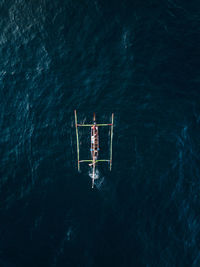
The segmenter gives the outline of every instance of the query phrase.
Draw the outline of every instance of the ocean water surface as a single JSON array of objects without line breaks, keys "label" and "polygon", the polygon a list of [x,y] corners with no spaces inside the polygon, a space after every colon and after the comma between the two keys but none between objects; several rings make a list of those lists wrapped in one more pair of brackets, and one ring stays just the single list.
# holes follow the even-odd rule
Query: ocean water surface
[{"label": "ocean water surface", "polygon": [[[1,101],[0,108],[0,267],[92,267],[113,266],[118,267],[143,266],[147,267],[200,266],[200,62],[200,1],[170,0],[99,1],[45,0],[1,0],[0,5],[0,97]],[[93,112],[96,112],[97,122],[110,122],[112,111],[115,115],[113,147],[113,168],[111,173],[106,164],[99,164],[96,185],[92,191],[90,172],[87,164],[81,165],[81,173],[77,173],[76,152],[76,140],[73,109],[77,109],[79,123],[92,122]],[[80,129],[80,142],[81,158],[89,157],[90,129]],[[100,158],[108,157],[108,150],[110,133],[108,129],[100,129]]]}]

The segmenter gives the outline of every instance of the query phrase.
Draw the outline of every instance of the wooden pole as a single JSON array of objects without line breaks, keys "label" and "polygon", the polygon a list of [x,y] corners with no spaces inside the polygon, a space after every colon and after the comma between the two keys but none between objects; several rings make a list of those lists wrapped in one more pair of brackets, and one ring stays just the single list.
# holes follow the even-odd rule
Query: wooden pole
[{"label": "wooden pole", "polygon": [[80,171],[79,155],[79,141],[78,132],[77,119],[77,115],[76,110],[74,110],[75,118],[75,123],[76,131],[77,145],[77,159],[78,167],[78,171]]},{"label": "wooden pole", "polygon": [[113,135],[113,131],[114,117],[114,113],[112,113],[112,118],[111,133],[110,148],[110,172],[112,168],[112,149]]}]

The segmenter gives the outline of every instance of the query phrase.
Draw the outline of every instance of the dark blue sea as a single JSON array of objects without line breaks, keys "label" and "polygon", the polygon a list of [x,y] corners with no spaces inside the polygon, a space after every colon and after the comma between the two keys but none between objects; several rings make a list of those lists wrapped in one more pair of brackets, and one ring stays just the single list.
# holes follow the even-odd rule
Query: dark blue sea
[{"label": "dark blue sea", "polygon": [[[0,5],[0,267],[164,267],[200,267],[200,3],[196,0],[134,0],[130,1],[96,0],[1,0]],[[113,166],[111,173],[106,163],[98,163],[98,180],[95,180],[95,189],[91,188],[91,175],[89,165],[81,162],[81,172],[77,172],[76,135],[73,109],[77,109],[78,123],[91,123],[94,111],[98,123],[110,123],[112,111],[114,115]],[[79,130],[81,159],[90,158],[90,129],[83,127]],[[99,158],[109,158],[110,130],[102,127],[100,131],[100,147]]]}]

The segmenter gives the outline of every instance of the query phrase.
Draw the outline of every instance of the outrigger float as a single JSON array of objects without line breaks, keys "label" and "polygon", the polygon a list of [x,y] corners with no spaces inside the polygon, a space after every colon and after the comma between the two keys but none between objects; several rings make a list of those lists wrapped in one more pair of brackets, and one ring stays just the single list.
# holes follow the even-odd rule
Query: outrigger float
[{"label": "outrigger float", "polygon": [[[112,123],[107,123],[97,124],[96,121],[96,117],[94,112],[93,119],[93,124],[78,124],[77,121],[77,115],[76,110],[74,111],[75,119],[76,134],[77,142],[77,163],[78,171],[80,171],[80,163],[85,162],[89,163],[89,166],[92,167],[92,188],[94,188],[95,173],[96,165],[97,163],[102,162],[108,162],[110,166],[110,172],[112,168],[112,145],[113,135],[114,117],[114,113],[112,113],[111,122]],[[79,142],[78,127],[90,127],[91,129],[91,149],[90,147],[91,155],[91,159],[81,160],[79,158]],[[103,127],[105,126],[109,126],[111,127],[110,144],[110,159],[98,159],[99,153],[99,127]]]}]

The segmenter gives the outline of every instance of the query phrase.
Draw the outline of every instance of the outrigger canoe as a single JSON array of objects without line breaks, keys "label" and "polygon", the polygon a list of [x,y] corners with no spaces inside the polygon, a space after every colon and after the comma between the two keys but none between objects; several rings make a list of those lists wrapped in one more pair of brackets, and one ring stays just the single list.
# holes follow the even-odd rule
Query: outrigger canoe
[{"label": "outrigger canoe", "polygon": [[[112,123],[105,123],[97,124],[96,121],[96,117],[94,112],[93,119],[93,124],[78,124],[77,121],[77,115],[76,110],[74,111],[75,119],[76,134],[77,144],[77,161],[78,171],[80,171],[80,163],[85,162],[89,163],[89,165],[92,169],[92,188],[94,188],[95,172],[97,163],[100,162],[108,162],[110,166],[110,172],[112,168],[112,145],[113,135],[114,117],[114,113],[112,113],[111,122]],[[80,160],[79,157],[79,140],[78,127],[90,127],[91,129],[91,149],[90,147],[91,155],[91,159]],[[110,159],[98,159],[99,153],[99,127],[103,127],[105,126],[109,126],[111,127],[110,144]]]}]

